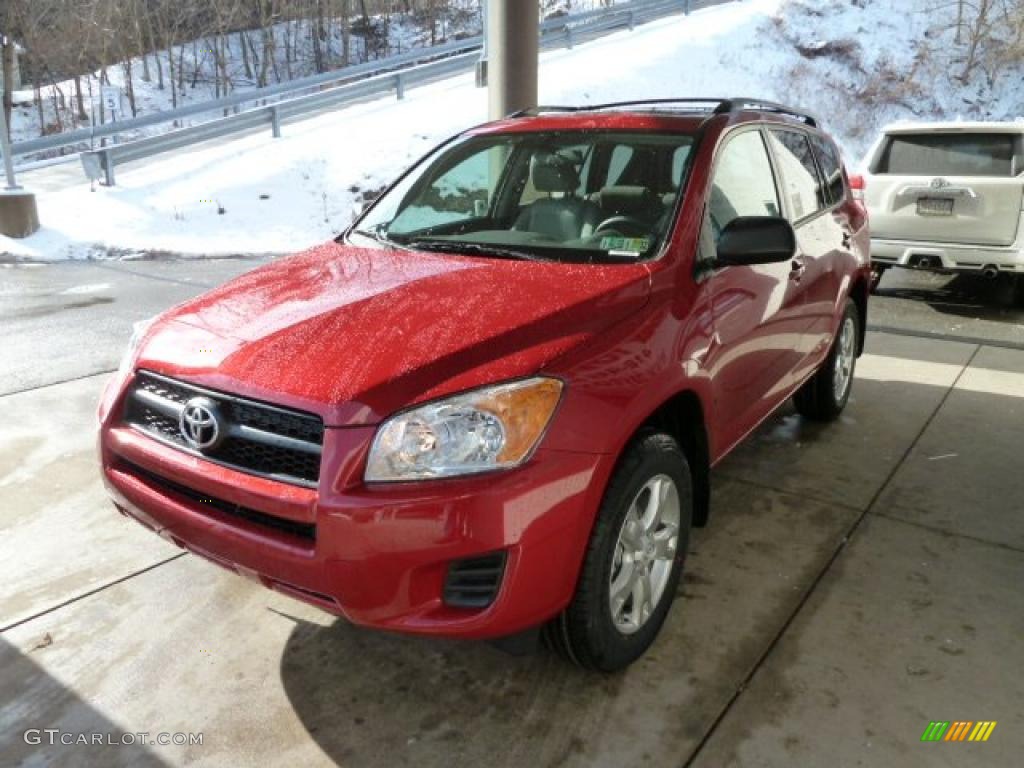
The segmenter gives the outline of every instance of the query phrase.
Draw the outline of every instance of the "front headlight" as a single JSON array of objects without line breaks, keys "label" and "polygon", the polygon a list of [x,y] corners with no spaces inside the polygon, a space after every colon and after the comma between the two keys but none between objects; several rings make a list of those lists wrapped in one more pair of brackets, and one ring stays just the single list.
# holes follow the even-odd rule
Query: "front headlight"
[{"label": "front headlight", "polygon": [[133,330],[129,342],[128,347],[120,363],[118,370],[118,377],[122,379],[131,372],[132,367],[141,342],[145,335],[157,318],[156,316],[137,322],[133,326]]},{"label": "front headlight", "polygon": [[543,435],[559,401],[563,385],[560,380],[540,377],[485,388],[424,405],[399,414],[384,422],[377,431],[369,456],[365,477],[366,482],[382,482],[458,476],[517,466],[528,458]]}]

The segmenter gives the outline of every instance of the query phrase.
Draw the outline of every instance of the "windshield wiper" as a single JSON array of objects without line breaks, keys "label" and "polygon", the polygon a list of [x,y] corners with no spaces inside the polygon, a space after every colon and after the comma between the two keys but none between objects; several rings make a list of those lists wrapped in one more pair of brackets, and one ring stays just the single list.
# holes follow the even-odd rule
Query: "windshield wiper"
[{"label": "windshield wiper", "polygon": [[402,244],[388,238],[380,231],[364,229],[354,229],[352,233],[371,239],[380,244],[391,248],[403,250],[408,250],[408,247]]},{"label": "windshield wiper", "polygon": [[404,244],[409,248],[420,250],[454,254],[471,254],[501,258],[532,261],[551,261],[548,258],[522,251],[466,241],[453,241],[437,239],[417,239]]}]

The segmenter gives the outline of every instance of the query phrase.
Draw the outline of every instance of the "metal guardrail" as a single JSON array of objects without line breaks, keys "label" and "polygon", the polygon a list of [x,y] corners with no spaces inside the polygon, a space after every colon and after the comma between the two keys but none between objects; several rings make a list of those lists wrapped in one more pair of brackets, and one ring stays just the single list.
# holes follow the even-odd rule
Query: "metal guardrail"
[{"label": "metal guardrail", "polygon": [[274,137],[281,137],[281,126],[285,120],[301,116],[307,116],[317,111],[393,91],[402,99],[405,89],[424,82],[471,70],[478,59],[477,53],[472,52],[423,66],[374,77],[347,85],[253,109],[186,128],[82,153],[81,160],[87,177],[94,180],[102,178],[109,187],[115,185],[115,166],[212,139],[243,132],[259,127],[270,126]]},{"label": "metal guardrail", "polygon": [[[185,128],[81,153],[82,164],[88,178],[115,185],[115,166],[208,140],[268,126],[278,138],[284,121],[393,91],[400,100],[408,88],[474,69],[483,40],[477,36],[288,82],[238,93],[227,97],[123,121],[18,143],[12,146],[12,154],[19,155],[110,137],[133,129],[174,122],[189,116],[232,109],[249,102],[257,102],[310,90],[314,93],[284,99]],[[634,0],[628,3],[545,20],[540,26],[542,48],[567,47],[668,15],[687,12],[733,0]]]}]

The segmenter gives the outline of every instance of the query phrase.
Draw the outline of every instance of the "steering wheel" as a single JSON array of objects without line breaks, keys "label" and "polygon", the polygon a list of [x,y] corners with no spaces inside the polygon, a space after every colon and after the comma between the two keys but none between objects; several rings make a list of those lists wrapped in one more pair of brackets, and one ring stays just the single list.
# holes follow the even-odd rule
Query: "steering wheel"
[{"label": "steering wheel", "polygon": [[648,225],[636,218],[624,215],[617,215],[606,219],[599,224],[594,230],[594,234],[598,234],[602,232],[611,230],[623,235],[628,236],[641,237],[649,234],[650,230]]}]

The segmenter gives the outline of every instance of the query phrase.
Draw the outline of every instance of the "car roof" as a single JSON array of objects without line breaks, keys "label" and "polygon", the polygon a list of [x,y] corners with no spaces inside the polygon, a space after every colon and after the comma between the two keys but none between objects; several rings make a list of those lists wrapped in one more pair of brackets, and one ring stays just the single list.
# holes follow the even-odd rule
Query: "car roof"
[{"label": "car roof", "polygon": [[763,100],[744,98],[680,98],[676,99],[658,99],[578,106],[543,106],[518,112],[503,119],[483,125],[469,132],[475,134],[554,131],[586,131],[630,130],[693,134],[713,118],[724,117],[735,122],[766,121],[817,128],[817,121],[806,112]]},{"label": "car roof", "polygon": [[706,115],[695,115],[683,116],[674,114],[647,112],[581,112],[561,113],[508,118],[486,124],[475,129],[470,133],[479,134],[556,131],[605,131],[609,130],[628,131],[632,130],[690,134],[696,132],[706,121]]}]

